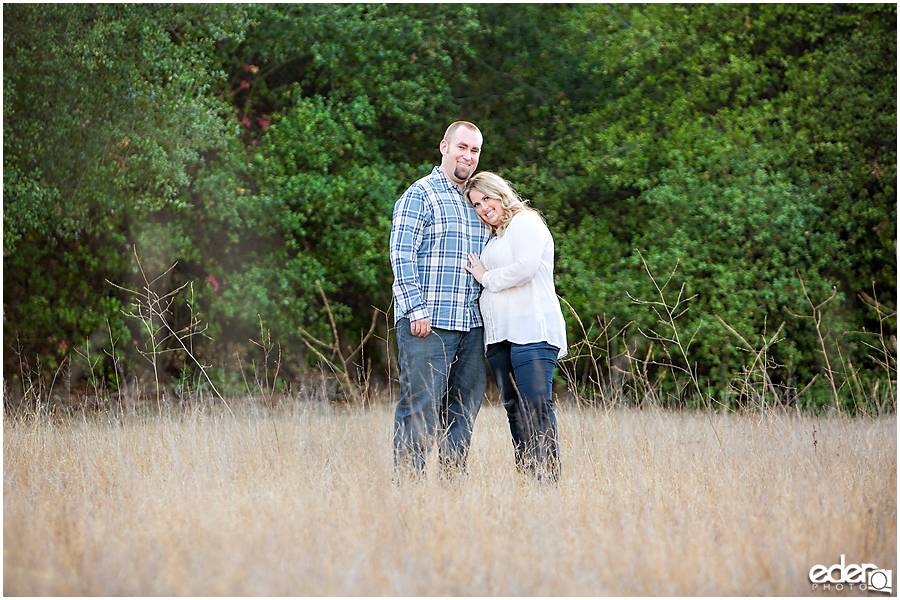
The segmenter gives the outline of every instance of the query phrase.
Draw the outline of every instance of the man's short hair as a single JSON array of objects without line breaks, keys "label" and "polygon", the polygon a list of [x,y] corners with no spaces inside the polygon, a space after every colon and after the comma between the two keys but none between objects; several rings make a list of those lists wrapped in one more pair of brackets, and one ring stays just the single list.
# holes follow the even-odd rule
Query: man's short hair
[{"label": "man's short hair", "polygon": [[443,139],[449,143],[452,139],[456,132],[460,127],[465,127],[474,131],[481,134],[480,130],[473,123],[466,121],[456,121],[449,126],[445,132]]}]

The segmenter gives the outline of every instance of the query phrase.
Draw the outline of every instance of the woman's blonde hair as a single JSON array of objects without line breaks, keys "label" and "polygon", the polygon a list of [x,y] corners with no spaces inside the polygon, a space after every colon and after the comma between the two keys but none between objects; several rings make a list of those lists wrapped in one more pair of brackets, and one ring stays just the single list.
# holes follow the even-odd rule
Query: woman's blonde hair
[{"label": "woman's blonde hair", "polygon": [[483,171],[475,175],[466,182],[463,193],[466,200],[472,204],[469,194],[472,190],[477,190],[489,198],[499,199],[504,213],[500,216],[501,224],[496,227],[487,222],[479,215],[480,219],[491,228],[492,232],[502,236],[502,231],[513,217],[520,212],[527,210],[537,212],[526,205],[527,200],[520,198],[513,188],[511,184],[501,177],[491,172]]}]

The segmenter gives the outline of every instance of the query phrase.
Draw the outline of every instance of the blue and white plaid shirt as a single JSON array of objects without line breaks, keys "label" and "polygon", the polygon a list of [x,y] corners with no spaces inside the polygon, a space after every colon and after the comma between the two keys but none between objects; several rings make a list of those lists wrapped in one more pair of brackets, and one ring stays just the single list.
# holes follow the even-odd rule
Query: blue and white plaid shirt
[{"label": "blue and white plaid shirt", "polygon": [[470,252],[480,254],[490,238],[490,228],[480,221],[471,205],[465,200],[459,190],[439,168],[435,167],[431,174],[415,182],[395,203],[390,240],[390,260],[395,279],[392,289],[394,300],[395,322],[404,317],[412,321],[430,317],[432,328],[466,331],[483,325],[478,303],[482,286],[465,270]]}]

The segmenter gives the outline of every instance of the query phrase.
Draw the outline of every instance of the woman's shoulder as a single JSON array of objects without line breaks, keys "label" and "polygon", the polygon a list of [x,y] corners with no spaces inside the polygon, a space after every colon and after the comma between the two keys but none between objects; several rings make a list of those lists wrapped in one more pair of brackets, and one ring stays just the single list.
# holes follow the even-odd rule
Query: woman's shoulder
[{"label": "woman's shoulder", "polygon": [[511,232],[514,229],[518,230],[537,231],[549,231],[543,219],[539,213],[532,209],[526,209],[515,214],[509,223],[508,228]]}]

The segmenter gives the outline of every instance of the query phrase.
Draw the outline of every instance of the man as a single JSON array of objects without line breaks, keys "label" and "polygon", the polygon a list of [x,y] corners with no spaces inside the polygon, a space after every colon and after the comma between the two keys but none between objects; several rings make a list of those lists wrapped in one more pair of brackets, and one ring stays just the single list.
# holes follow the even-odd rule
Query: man
[{"label": "man", "polygon": [[465,269],[469,252],[480,253],[489,239],[490,229],[479,220],[474,210],[462,196],[463,183],[476,171],[483,139],[477,127],[469,122],[459,121],[449,125],[440,144],[441,164],[428,175],[414,183],[395,204],[390,241],[390,259],[395,278],[392,288],[399,352],[401,396],[395,410],[393,447],[395,468],[423,474],[428,452],[435,439],[439,440],[439,460],[448,473],[464,469],[475,419],[482,403],[486,380],[483,349],[483,324],[478,305],[480,285]]}]

